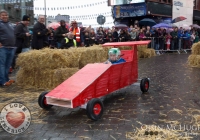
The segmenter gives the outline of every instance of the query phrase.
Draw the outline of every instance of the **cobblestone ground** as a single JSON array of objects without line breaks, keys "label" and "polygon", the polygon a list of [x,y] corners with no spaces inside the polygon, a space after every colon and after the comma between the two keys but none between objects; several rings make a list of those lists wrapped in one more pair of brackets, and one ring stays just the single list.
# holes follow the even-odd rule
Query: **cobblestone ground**
[{"label": "cobblestone ground", "polygon": [[[0,88],[0,110],[7,104],[13,102],[21,102],[31,110],[32,120],[30,127],[23,134],[13,135],[6,132],[0,127],[0,140],[67,140],[81,140],[85,139],[98,140],[123,140],[127,139],[126,134],[129,132],[134,132],[137,128],[141,128],[142,124],[151,125],[159,125],[176,124],[195,125],[197,122],[193,116],[200,114],[199,109],[200,111],[200,69],[190,67],[186,64],[189,54],[166,54],[147,59],[141,59],[139,62],[139,77],[149,77],[151,80],[149,92],[145,94],[141,93],[139,86],[133,85],[107,96],[104,102],[105,110],[101,120],[94,122],[87,118],[85,110],[81,109],[70,109],[58,107],[54,107],[49,111],[44,111],[38,106],[37,99],[42,90],[28,89],[24,89],[15,85],[15,84],[8,88]],[[200,140],[200,132],[196,135],[192,136],[194,140]]]}]

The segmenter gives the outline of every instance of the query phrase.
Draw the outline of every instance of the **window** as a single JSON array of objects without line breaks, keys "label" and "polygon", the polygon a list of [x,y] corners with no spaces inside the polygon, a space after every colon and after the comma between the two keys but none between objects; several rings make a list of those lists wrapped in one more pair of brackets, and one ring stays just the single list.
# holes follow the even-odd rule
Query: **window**
[{"label": "window", "polygon": [[147,0],[150,1],[157,2],[161,3],[172,4],[172,0]]}]

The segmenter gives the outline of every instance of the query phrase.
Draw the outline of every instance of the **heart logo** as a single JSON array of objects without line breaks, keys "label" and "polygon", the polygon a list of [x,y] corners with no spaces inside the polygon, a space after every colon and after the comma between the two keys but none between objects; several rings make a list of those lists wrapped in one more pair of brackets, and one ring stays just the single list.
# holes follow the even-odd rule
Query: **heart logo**
[{"label": "heart logo", "polygon": [[25,118],[25,114],[22,112],[15,113],[13,112],[8,112],[6,116],[6,118],[8,122],[12,127],[17,128],[18,127],[24,122]]}]

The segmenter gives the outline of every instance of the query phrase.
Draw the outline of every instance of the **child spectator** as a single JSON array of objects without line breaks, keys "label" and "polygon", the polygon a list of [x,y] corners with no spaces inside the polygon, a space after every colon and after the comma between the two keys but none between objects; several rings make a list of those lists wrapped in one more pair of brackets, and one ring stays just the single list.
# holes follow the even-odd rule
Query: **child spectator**
[{"label": "child spectator", "polygon": [[89,47],[90,45],[90,39],[89,32],[87,31],[85,31],[84,38],[84,43],[85,47]]},{"label": "child spectator", "polygon": [[90,32],[90,45],[93,46],[95,42],[95,34],[94,29],[91,29]]},{"label": "child spectator", "polygon": [[48,36],[48,43],[50,48],[54,48],[56,45],[55,36],[54,38],[54,33],[53,32],[49,34],[51,35]]},{"label": "child spectator", "polygon": [[167,50],[170,50],[170,44],[172,36],[171,36],[169,32],[168,32],[166,36],[166,40]]}]

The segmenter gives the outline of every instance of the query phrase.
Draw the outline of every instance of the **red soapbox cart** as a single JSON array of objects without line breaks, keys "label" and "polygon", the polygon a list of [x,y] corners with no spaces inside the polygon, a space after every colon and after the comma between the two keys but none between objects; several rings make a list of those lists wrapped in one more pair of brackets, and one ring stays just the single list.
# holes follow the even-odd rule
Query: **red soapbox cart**
[{"label": "red soapbox cart", "polygon": [[[88,64],[73,75],[50,92],[45,92],[41,93],[38,99],[39,106],[44,109],[49,109],[53,106],[58,106],[70,108],[74,108],[78,107],[86,109],[87,115],[90,119],[95,120],[100,119],[103,113],[104,107],[101,97],[102,97],[110,93],[130,85],[138,81],[138,66],[137,49],[137,45],[146,45],[150,43],[150,41],[136,41],[132,42],[120,42],[106,43],[102,46],[111,46],[115,47],[126,46],[131,46],[133,50],[121,50],[121,56],[127,61],[119,64],[108,64],[100,63]],[[147,92],[149,88],[149,78],[143,78],[140,82],[140,88],[142,92]]]}]

